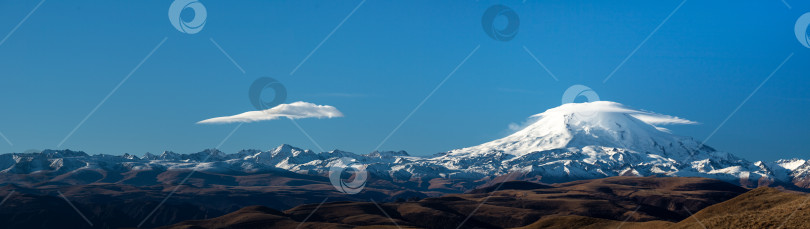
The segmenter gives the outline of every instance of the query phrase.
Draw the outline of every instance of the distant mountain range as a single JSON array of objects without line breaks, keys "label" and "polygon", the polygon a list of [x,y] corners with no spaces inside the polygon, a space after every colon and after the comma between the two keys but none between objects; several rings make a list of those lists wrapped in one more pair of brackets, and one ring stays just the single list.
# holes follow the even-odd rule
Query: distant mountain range
[{"label": "distant mountain range", "polygon": [[[799,188],[810,188],[810,162],[800,159],[780,160],[773,162],[753,162],[714,149],[688,137],[677,136],[658,126],[650,112],[634,110],[617,103],[604,101],[587,103],[567,104],[533,116],[529,125],[509,136],[476,146],[455,150],[426,157],[409,156],[405,151],[374,152],[362,155],[343,151],[315,152],[285,145],[267,151],[255,150],[244,150],[231,154],[212,149],[190,154],[180,154],[168,151],[159,155],[147,154],[140,157],[133,155],[89,155],[83,152],[67,150],[45,150],[40,152],[0,154],[0,182],[21,185],[33,185],[53,182],[74,185],[100,182],[139,185],[149,185],[132,174],[196,169],[202,172],[222,174],[258,174],[270,171],[283,171],[316,176],[326,176],[331,166],[344,157],[357,159],[375,179],[381,179],[410,188],[424,191],[457,192],[474,188],[494,180],[507,178],[552,183],[617,176],[666,176],[714,178],[747,187],[780,186]],[[41,180],[19,179],[28,174],[36,174]]]},{"label": "distant mountain range", "polygon": [[[639,228],[690,225],[682,206],[697,210],[729,199],[747,190],[733,185],[751,188],[765,186],[807,191],[810,186],[810,162],[802,159],[752,162],[714,149],[688,137],[676,136],[659,124],[691,122],[680,118],[631,109],[614,101],[562,105],[533,116],[522,129],[506,137],[478,145],[423,157],[411,156],[404,151],[389,151],[358,154],[338,150],[315,152],[284,144],[270,150],[243,150],[229,155],[213,148],[188,155],[168,151],[158,155],[90,155],[84,152],[68,150],[48,150],[0,155],[0,219],[8,219],[4,225],[11,228],[52,228],[67,225],[77,228],[155,227],[176,224],[172,228],[200,226],[214,228],[261,222],[288,228],[297,227],[320,202],[325,209],[342,209],[358,217],[349,217],[338,211],[315,213],[308,224],[312,229],[326,226],[338,228],[391,226],[392,219],[383,218],[374,204],[376,200],[399,223],[418,227],[455,228],[488,192],[507,195],[489,200],[508,205],[487,203],[481,209],[483,213],[470,219],[469,227],[498,228],[505,225],[533,228],[560,227],[586,223],[616,228],[638,202],[645,206],[630,220],[634,222],[657,221],[635,225]],[[368,172],[368,180],[361,192],[351,195],[339,192],[329,178],[330,168],[352,158]],[[727,222],[722,215],[705,213],[717,226]],[[568,212],[556,217],[544,217],[543,210]],[[740,211],[737,222],[754,225],[744,220],[750,212]],[[534,194],[536,206],[524,206]],[[498,191],[498,186],[505,190],[535,190],[530,192]],[[70,212],[82,212],[88,216],[86,220]],[[789,207],[781,207],[769,213],[788,211]],[[440,223],[445,226],[432,227],[429,222]],[[253,204],[269,207],[244,208]],[[219,218],[212,221],[185,221]],[[703,193],[698,200],[694,193]]]}]

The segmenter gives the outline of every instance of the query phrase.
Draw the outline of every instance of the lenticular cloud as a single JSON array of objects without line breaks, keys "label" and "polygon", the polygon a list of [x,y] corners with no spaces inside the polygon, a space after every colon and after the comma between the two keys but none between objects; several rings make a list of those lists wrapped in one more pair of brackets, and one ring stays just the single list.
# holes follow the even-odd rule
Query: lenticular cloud
[{"label": "lenticular cloud", "polygon": [[556,113],[598,113],[602,112],[609,113],[624,113],[629,115],[646,123],[654,126],[661,125],[686,124],[698,124],[697,122],[685,119],[679,117],[661,114],[648,111],[633,109],[615,102],[605,101],[595,101],[597,102],[581,103],[571,103],[563,105],[559,107],[550,109],[543,113],[532,116],[532,118],[537,118],[545,114]]},{"label": "lenticular cloud", "polygon": [[208,124],[241,123],[264,121],[273,120],[283,117],[291,119],[316,118],[324,118],[343,117],[343,114],[335,107],[327,105],[319,105],[301,101],[288,104],[281,104],[269,109],[258,111],[251,111],[231,116],[218,117],[204,120],[196,123],[199,124]]}]

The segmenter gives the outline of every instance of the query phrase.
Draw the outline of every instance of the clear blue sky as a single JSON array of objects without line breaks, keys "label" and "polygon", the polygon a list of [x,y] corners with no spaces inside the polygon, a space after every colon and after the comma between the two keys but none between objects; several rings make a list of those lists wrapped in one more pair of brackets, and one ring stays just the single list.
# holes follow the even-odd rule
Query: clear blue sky
[{"label": "clear blue sky", "polygon": [[[508,123],[520,123],[530,116],[559,105],[562,94],[570,85],[583,84],[593,88],[602,98],[634,107],[697,121],[700,125],[669,127],[677,134],[704,140],[791,52],[795,55],[709,140],[708,145],[757,161],[796,157],[810,158],[810,117],[810,51],[799,43],[792,32],[797,18],[810,9],[807,1],[787,0],[790,8],[780,1],[688,1],[604,84],[603,80],[682,2],[678,0],[654,1],[472,1],[366,1],[295,73],[289,74],[361,1],[202,1],[208,14],[204,28],[197,34],[183,34],[170,25],[167,15],[170,1],[50,1],[44,2],[0,47],[0,130],[14,145],[0,141],[0,152],[19,152],[29,149],[54,148],[164,37],[165,42],[60,148],[112,154],[172,151],[187,153],[214,147],[237,125],[196,125],[196,121],[253,110],[247,96],[248,86],[258,77],[272,77],[282,82],[288,90],[288,102],[299,101],[333,105],[346,114],[344,118],[299,120],[300,125],[324,148],[366,153],[375,148],[475,47],[481,46],[457,72],[381,147],[385,150],[405,150],[414,155],[425,155],[486,142],[509,134]],[[220,149],[230,153],[246,148],[268,149],[284,143],[311,149],[317,149],[288,119],[244,124]],[[518,35],[509,42],[496,41],[484,34],[480,19],[486,8],[499,3],[510,7],[521,17]],[[0,0],[0,36],[6,36],[40,1]],[[525,50],[524,46],[537,56],[560,81],[555,81]],[[245,71],[244,75],[211,41],[212,37]]]}]

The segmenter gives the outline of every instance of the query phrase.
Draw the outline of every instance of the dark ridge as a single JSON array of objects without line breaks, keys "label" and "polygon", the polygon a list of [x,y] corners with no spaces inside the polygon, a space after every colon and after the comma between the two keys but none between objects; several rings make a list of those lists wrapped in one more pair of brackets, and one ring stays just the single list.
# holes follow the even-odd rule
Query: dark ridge
[{"label": "dark ridge", "polygon": [[497,183],[487,187],[471,190],[465,193],[473,194],[482,193],[487,193],[497,190],[498,186],[502,184],[499,190],[527,190],[542,189],[553,188],[555,187],[537,183],[524,181],[506,181],[508,182]]}]

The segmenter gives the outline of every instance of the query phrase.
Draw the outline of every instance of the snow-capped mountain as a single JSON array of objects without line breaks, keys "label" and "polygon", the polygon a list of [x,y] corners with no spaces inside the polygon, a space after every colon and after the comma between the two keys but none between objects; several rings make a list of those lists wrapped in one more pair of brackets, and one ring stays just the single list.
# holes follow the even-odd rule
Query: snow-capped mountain
[{"label": "snow-capped mountain", "polygon": [[602,102],[566,104],[533,116],[524,128],[506,137],[471,147],[453,150],[428,157],[409,156],[406,152],[374,152],[363,155],[337,150],[320,153],[284,145],[268,151],[245,150],[232,154],[226,154],[214,149],[191,154],[179,154],[168,151],[159,155],[147,154],[141,157],[126,154],[122,156],[93,155],[67,150],[47,150],[39,153],[11,154],[0,155],[0,173],[11,174],[52,173],[57,175],[86,169],[112,171],[119,173],[154,170],[163,171],[189,169],[221,173],[233,172],[252,173],[278,169],[313,175],[327,175],[331,167],[342,157],[354,158],[365,165],[367,171],[379,178],[395,181],[427,181],[438,179],[484,180],[502,176],[552,183],[616,176],[692,176],[714,178],[749,187],[777,184],[792,184],[810,189],[810,162],[798,159],[769,162],[751,162],[728,153],[718,151],[691,138],[674,135],[659,125],[666,124],[686,124],[694,122],[680,118],[632,109],[614,102]]},{"label": "snow-capped mountain", "polygon": [[[652,125],[659,123],[690,123],[690,121],[674,117],[630,109],[620,104],[612,102],[593,102],[578,104],[566,104],[534,116],[535,120],[525,128],[507,137],[476,146],[456,150],[435,159],[450,168],[472,171],[494,171],[498,173],[521,172],[539,176],[548,181],[565,181],[623,175],[648,176],[652,175],[671,176],[699,176],[730,180],[741,178],[752,179],[756,181],[762,178],[769,179],[772,175],[749,162],[727,153],[719,152],[691,138],[673,135],[663,128]],[[487,162],[485,158],[501,158],[497,163]]]}]

